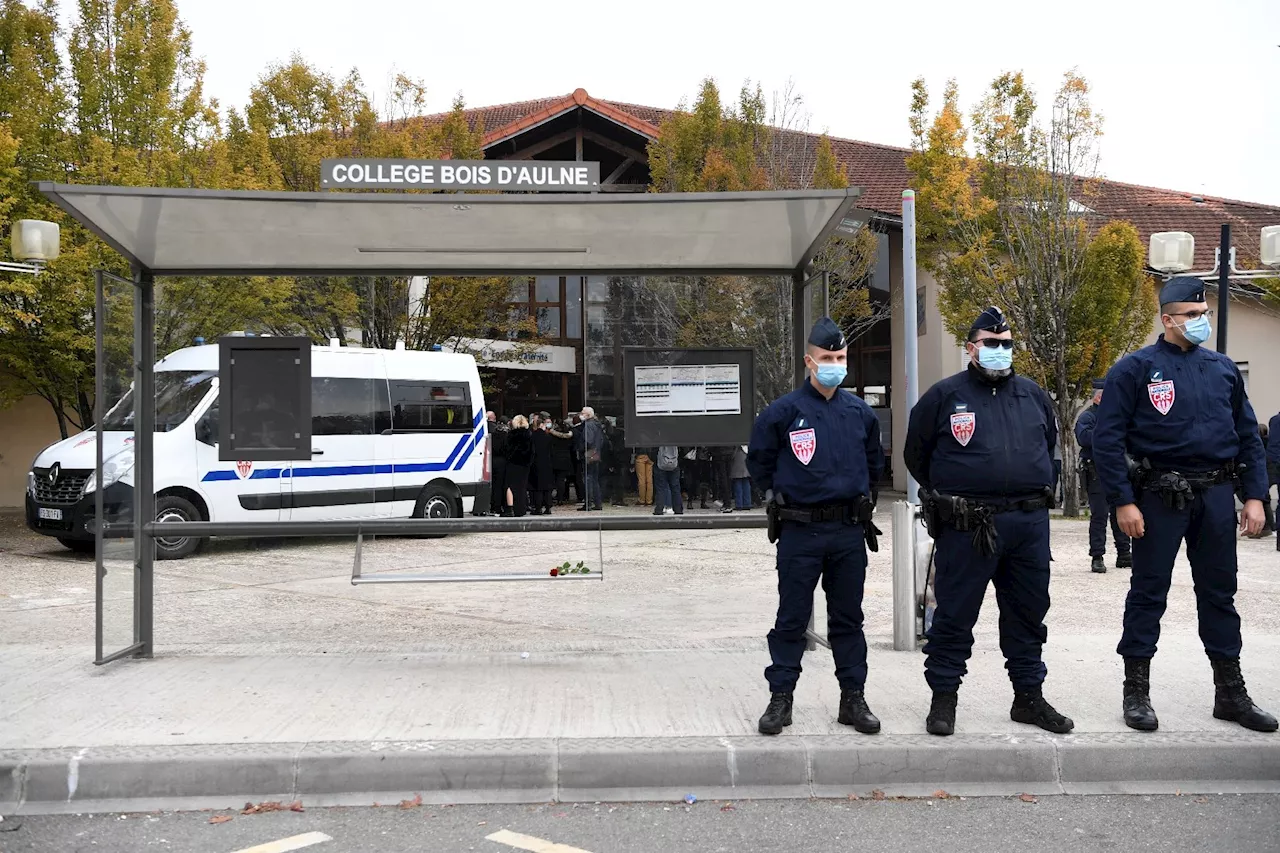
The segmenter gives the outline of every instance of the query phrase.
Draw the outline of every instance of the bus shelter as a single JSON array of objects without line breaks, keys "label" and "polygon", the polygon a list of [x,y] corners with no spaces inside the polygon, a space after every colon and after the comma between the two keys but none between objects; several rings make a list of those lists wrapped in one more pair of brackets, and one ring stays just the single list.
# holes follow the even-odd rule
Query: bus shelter
[{"label": "bus shelter", "polygon": [[[764,527],[760,516],[537,518],[375,519],[344,522],[295,520],[236,523],[209,521],[157,522],[155,484],[156,376],[155,281],[161,277],[208,276],[530,275],[575,273],[609,275],[788,275],[792,281],[792,333],[797,383],[803,379],[803,349],[806,333],[805,299],[816,254],[833,234],[852,235],[868,223],[872,214],[857,207],[860,189],[732,193],[600,194],[294,193],[68,185],[42,182],[39,191],[122,255],[131,264],[132,350],[134,488],[125,571],[132,571],[131,635],[103,638],[104,525],[97,524],[97,663],[154,653],[154,541],[164,536],[314,536],[525,531]],[[101,423],[111,390],[103,386],[103,276],[100,272],[98,298],[99,387],[96,402],[99,437],[94,475],[98,484],[106,483]]]}]

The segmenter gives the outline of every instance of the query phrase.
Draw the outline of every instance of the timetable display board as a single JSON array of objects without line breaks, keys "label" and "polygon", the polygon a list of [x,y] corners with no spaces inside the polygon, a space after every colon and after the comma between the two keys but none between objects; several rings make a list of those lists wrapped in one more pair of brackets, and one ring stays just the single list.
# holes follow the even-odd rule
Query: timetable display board
[{"label": "timetable display board", "polygon": [[671,444],[682,446],[722,446],[748,443],[754,418],[754,351],[748,348],[722,349],[670,349],[629,347],[623,349],[623,378],[627,445],[632,447]]}]

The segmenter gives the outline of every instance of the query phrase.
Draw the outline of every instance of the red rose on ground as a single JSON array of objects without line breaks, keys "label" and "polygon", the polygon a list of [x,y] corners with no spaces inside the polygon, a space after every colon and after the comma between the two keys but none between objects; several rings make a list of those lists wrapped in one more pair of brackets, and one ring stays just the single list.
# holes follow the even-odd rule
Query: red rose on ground
[{"label": "red rose on ground", "polygon": [[559,575],[559,568],[554,568],[550,570],[550,575],[554,577]]}]

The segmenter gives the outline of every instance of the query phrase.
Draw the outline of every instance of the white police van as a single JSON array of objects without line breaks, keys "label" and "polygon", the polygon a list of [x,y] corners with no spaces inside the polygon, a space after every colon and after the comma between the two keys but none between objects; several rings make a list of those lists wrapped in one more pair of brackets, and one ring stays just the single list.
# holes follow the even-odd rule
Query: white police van
[{"label": "white police van", "polygon": [[[312,458],[285,462],[218,461],[218,346],[204,345],[177,350],[156,364],[155,488],[157,521],[278,521],[458,516],[489,502],[490,464],[482,387],[474,357],[463,354],[330,346],[312,348]],[[94,490],[103,486],[104,510],[109,519],[126,517],[132,504],[134,406],[131,391],[104,416],[104,483],[94,481],[96,435],[89,431],[51,445],[37,456],[29,473],[26,512],[28,526],[77,551],[93,551]],[[198,551],[204,540],[177,537],[156,539],[158,558],[181,558]]]}]

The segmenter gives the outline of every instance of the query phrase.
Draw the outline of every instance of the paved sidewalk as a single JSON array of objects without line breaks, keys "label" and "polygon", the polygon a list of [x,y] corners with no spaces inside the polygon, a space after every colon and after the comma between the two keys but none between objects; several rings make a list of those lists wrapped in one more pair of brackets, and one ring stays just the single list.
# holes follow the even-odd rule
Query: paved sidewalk
[{"label": "paved sidewalk", "polygon": [[[1161,732],[1131,733],[1119,717],[1121,662],[1114,652],[1129,572],[1088,573],[1083,522],[1056,519],[1046,695],[1077,723],[1073,736],[1055,737],[1008,720],[1010,693],[996,639],[994,599],[987,599],[959,708],[958,735],[947,740],[922,734],[929,698],[919,653],[891,651],[889,545],[872,559],[865,606],[871,651],[868,699],[885,726],[881,736],[865,737],[834,722],[838,692],[828,651],[809,653],[798,692],[795,724],[777,739],[754,734],[766,698],[764,637],[775,605],[770,551],[762,531],[606,534],[604,582],[350,587],[351,543],[219,544],[202,558],[157,566],[157,659],[92,667],[92,562],[68,556],[43,540],[10,531],[0,532],[0,811],[73,811],[177,805],[205,807],[256,799],[303,798],[307,803],[388,801],[398,795],[442,802],[671,798],[693,790],[700,796],[843,796],[849,793],[1011,792],[1280,790],[1280,735],[1259,735],[1211,718],[1212,678],[1194,631],[1194,602],[1186,563],[1179,567],[1152,680]],[[377,541],[366,548],[364,571],[516,571],[581,559],[598,569],[599,541],[589,534],[502,535]],[[1246,623],[1244,670],[1256,702],[1280,710],[1280,566],[1272,540],[1241,542],[1239,607]]]}]

